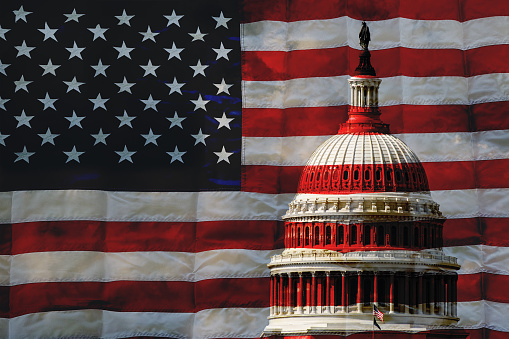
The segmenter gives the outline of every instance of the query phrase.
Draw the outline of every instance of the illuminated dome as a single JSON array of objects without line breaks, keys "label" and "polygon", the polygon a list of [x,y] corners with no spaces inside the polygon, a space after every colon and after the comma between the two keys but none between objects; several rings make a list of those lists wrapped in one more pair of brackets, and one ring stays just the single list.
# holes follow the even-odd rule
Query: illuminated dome
[{"label": "illuminated dome", "polygon": [[322,335],[345,335],[373,329],[373,313],[376,308],[386,314],[383,329],[407,337],[407,332],[427,332],[433,329],[453,328],[457,323],[457,272],[459,266],[455,257],[445,255],[442,250],[444,218],[437,203],[433,201],[424,169],[415,153],[400,140],[390,134],[389,126],[380,120],[381,113],[378,107],[378,90],[382,80],[377,78],[367,48],[369,31],[364,23],[364,47],[355,76],[349,79],[351,98],[347,121],[340,126],[338,134],[330,138],[317,148],[308,161],[302,173],[297,193],[283,218],[285,222],[285,249],[282,254],[273,256],[268,266],[271,270],[269,323],[262,334],[273,339]]}]

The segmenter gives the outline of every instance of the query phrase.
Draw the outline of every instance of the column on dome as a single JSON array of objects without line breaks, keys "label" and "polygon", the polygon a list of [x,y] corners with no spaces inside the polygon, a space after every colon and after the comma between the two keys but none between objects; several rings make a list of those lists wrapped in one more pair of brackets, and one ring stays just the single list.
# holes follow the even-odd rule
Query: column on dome
[{"label": "column on dome", "polygon": [[346,301],[347,303],[346,294],[346,281],[345,272],[341,272],[341,312],[345,313],[347,310],[347,306]]},{"label": "column on dome", "polygon": [[358,313],[362,313],[362,297],[363,293],[362,278],[362,271],[358,271],[357,274],[357,298],[356,302],[357,310]]},{"label": "column on dome", "polygon": [[329,287],[330,293],[330,311],[331,313],[335,313],[336,312],[335,308],[336,304],[336,283],[337,277],[336,275],[332,275],[331,278],[331,286]]},{"label": "column on dome", "polygon": [[373,281],[373,304],[377,306],[378,306],[378,273],[379,272],[375,271],[372,273],[374,274]]},{"label": "column on dome", "polygon": [[394,313],[394,294],[395,290],[394,281],[394,272],[390,272],[390,281],[389,300],[389,313]]},{"label": "column on dome", "polygon": [[311,272],[311,313],[314,314],[316,313],[316,276],[315,272]]},{"label": "column on dome", "polygon": [[302,301],[304,287],[303,284],[304,284],[302,272],[298,272],[299,278],[297,289],[297,312],[298,314],[302,314],[303,312],[303,299]]},{"label": "column on dome", "polygon": [[309,314],[311,313],[311,280],[309,276],[306,276],[306,280],[305,278],[306,284],[306,313]]},{"label": "column on dome", "polygon": [[409,273],[405,273],[404,276],[404,298],[403,302],[404,308],[404,312],[405,314],[409,314],[410,309],[409,304],[410,304],[409,291],[410,288],[409,283],[410,274]]},{"label": "column on dome", "polygon": [[293,293],[292,278],[292,274],[290,273],[288,273],[288,287],[287,296],[288,294],[287,301],[287,313],[289,314],[293,314],[293,304],[292,297]]},{"label": "column on dome", "polygon": [[330,304],[331,306],[330,299],[330,272],[326,272],[325,294],[325,301],[324,303],[325,307],[325,311],[326,313],[330,313]]},{"label": "column on dome", "polygon": [[271,317],[274,313],[274,288],[273,284],[274,278],[272,274],[270,276],[270,301],[269,314]]},{"label": "column on dome", "polygon": [[448,316],[452,316],[452,302],[453,294],[452,283],[453,277],[452,275],[448,275],[447,278],[447,286],[446,284],[447,292],[447,314]]},{"label": "column on dome", "polygon": [[453,317],[457,317],[457,284],[458,276],[456,273],[453,277],[452,290],[453,290],[452,303],[452,315]]},{"label": "column on dome", "polygon": [[429,278],[430,290],[430,294],[429,298],[430,302],[430,307],[429,314],[434,315],[435,313],[435,275],[433,274],[431,274]]},{"label": "column on dome", "polygon": [[418,274],[417,294],[417,301],[416,299],[417,305],[417,312],[418,314],[422,314],[423,312],[423,296],[424,298],[423,289],[423,276],[421,272],[420,274]]},{"label": "column on dome", "polygon": [[439,314],[441,315],[445,315],[445,288],[444,277],[442,274],[439,278],[439,296],[440,294],[439,301]]}]

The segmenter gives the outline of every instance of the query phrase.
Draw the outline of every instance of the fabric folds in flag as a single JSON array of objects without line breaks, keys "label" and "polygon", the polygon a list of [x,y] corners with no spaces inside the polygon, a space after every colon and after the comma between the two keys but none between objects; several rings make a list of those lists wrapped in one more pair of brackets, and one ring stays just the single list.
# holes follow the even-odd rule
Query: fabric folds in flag
[{"label": "fabric folds in flag", "polygon": [[509,280],[508,195],[509,133],[508,104],[509,8],[504,1],[314,1],[76,1],[4,1],[0,2],[0,329],[0,338],[108,337],[257,338],[267,323],[269,300],[269,260],[283,248],[282,216],[296,191],[299,174],[311,152],[346,120],[349,90],[347,80],[357,65],[359,49],[357,36],[363,19],[370,26],[372,63],[382,81],[380,94],[382,118],[396,134],[416,152],[426,169],[433,196],[446,217],[444,252],[459,258],[458,305],[459,325],[480,338],[509,333],[505,315],[509,312],[509,300],[503,291]]}]

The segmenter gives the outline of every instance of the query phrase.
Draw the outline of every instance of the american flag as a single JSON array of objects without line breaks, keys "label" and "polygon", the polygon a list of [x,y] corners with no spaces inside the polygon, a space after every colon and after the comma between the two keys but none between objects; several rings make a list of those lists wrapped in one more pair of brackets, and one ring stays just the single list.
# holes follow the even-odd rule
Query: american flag
[{"label": "american flag", "polygon": [[379,310],[376,305],[373,305],[373,315],[377,318],[383,322],[383,313],[380,311]]},{"label": "american flag", "polygon": [[478,337],[507,335],[509,300],[503,290],[509,281],[508,192],[509,137],[507,60],[509,56],[509,6],[506,1],[457,0],[381,1],[148,1],[5,1],[0,2],[0,231],[0,338],[101,337],[256,338],[267,324],[269,300],[269,271],[265,264],[283,248],[281,218],[295,192],[299,174],[311,152],[346,120],[349,90],[347,80],[356,67],[360,48],[357,35],[364,19],[371,29],[371,61],[381,79],[382,118],[423,160],[434,198],[448,219],[445,225],[446,252],[459,258],[461,265],[458,295],[459,324]]}]

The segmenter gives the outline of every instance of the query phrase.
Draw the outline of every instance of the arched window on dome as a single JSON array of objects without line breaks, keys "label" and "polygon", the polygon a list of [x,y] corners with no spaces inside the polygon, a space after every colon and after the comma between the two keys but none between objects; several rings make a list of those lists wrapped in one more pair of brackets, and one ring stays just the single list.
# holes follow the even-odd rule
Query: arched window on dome
[{"label": "arched window on dome", "polygon": [[301,228],[299,225],[297,235],[297,246],[300,247],[301,245],[301,237],[302,235]]},{"label": "arched window on dome", "polygon": [[368,167],[364,172],[364,179],[365,181],[369,181],[371,178],[371,171]]},{"label": "arched window on dome", "polygon": [[331,227],[329,224],[327,227],[326,225],[325,240],[325,245],[331,245]]},{"label": "arched window on dome", "polygon": [[385,242],[385,235],[384,226],[378,224],[376,232],[377,234],[376,241],[378,246],[383,246],[385,245],[384,240]]},{"label": "arched window on dome", "polygon": [[305,229],[305,245],[308,246],[309,246],[310,242],[310,231],[309,226],[306,226]]},{"label": "arched window on dome", "polygon": [[363,227],[364,239],[363,243],[365,244],[363,245],[370,245],[371,243],[371,226],[366,224],[364,224]]},{"label": "arched window on dome", "polygon": [[355,225],[351,225],[350,232],[350,245],[357,244],[357,226]]},{"label": "arched window on dome", "polygon": [[386,178],[387,184],[392,185],[392,169],[387,169],[386,174]]},{"label": "arched window on dome", "polygon": [[348,178],[349,174],[347,169],[346,168],[343,172],[343,180],[348,180]]},{"label": "arched window on dome", "polygon": [[337,244],[340,245],[344,243],[344,228],[341,224],[339,227],[338,225],[338,230],[336,238],[337,240]]},{"label": "arched window on dome", "polygon": [[403,229],[403,246],[408,247],[409,245],[409,230],[407,226],[406,225]]},{"label": "arched window on dome", "polygon": [[377,181],[381,181],[382,177],[382,172],[380,168],[378,168],[377,170],[376,168],[375,176]]},{"label": "arched window on dome", "polygon": [[420,228],[416,227],[414,229],[414,244],[413,242],[414,247],[420,247],[419,244],[419,229]]},{"label": "arched window on dome", "polygon": [[356,181],[360,180],[359,179],[359,170],[357,169],[355,169],[353,175],[353,179]]},{"label": "arched window on dome", "polygon": [[396,169],[395,172],[395,178],[397,183],[401,183],[402,179],[401,171],[398,169]]},{"label": "arched window on dome", "polygon": [[314,243],[315,247],[316,245],[320,245],[320,230],[319,226],[315,226],[314,233]]}]

